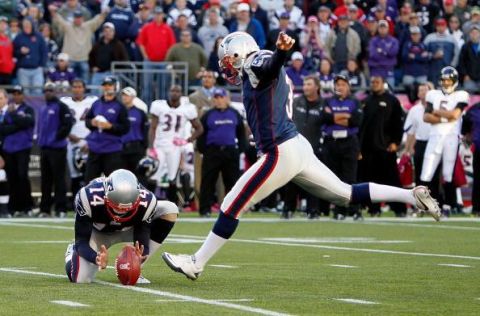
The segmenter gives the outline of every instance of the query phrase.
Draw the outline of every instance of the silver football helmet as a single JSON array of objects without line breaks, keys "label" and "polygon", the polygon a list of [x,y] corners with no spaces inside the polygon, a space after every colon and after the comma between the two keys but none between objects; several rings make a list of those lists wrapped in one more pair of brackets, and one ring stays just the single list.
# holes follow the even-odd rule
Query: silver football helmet
[{"label": "silver football helmet", "polygon": [[114,221],[119,222],[123,222],[127,221],[133,217],[137,211],[140,201],[140,187],[136,176],[130,171],[123,169],[118,169],[110,174],[104,181],[105,199],[105,203],[107,211]]},{"label": "silver football helmet", "polygon": [[228,35],[223,39],[218,48],[219,67],[225,79],[230,83],[236,85],[240,85],[242,72],[246,58],[251,54],[260,50],[256,42],[252,36],[245,32],[235,32]]}]

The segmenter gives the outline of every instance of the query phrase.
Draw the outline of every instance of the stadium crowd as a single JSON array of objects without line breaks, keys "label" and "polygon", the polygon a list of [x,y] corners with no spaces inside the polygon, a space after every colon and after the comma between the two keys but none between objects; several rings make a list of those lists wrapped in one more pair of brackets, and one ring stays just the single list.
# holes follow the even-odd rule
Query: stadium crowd
[{"label": "stadium crowd", "polygon": [[[238,177],[257,157],[256,149],[248,142],[248,131],[242,124],[242,108],[231,102],[227,83],[219,74],[217,48],[223,37],[232,32],[244,31],[252,35],[261,48],[273,50],[279,33],[285,32],[297,41],[290,52],[286,72],[299,93],[293,101],[293,118],[299,130],[311,143],[321,160],[345,182],[370,181],[399,186],[420,183],[429,184],[435,196],[442,202],[445,216],[460,211],[461,204],[454,189],[461,185],[437,172],[429,179],[421,180],[423,153],[429,137],[428,126],[423,120],[426,93],[439,83],[443,68],[453,65],[458,71],[458,85],[472,94],[477,93],[480,81],[480,1],[454,0],[379,1],[330,0],[253,0],[233,1],[141,0],[65,1],[1,0],[0,8],[0,85],[13,86],[11,90],[0,90],[0,132],[5,172],[0,174],[0,217],[29,215],[34,207],[28,175],[29,156],[34,143],[40,148],[42,198],[39,206],[41,216],[49,216],[53,205],[57,216],[65,216],[68,206],[65,182],[69,179],[73,195],[87,181],[122,167],[133,170],[145,185],[153,188],[159,196],[183,204],[184,209],[198,209],[200,215],[207,217]],[[183,62],[188,63],[188,84],[194,91],[184,91],[178,86],[164,87],[165,100],[152,100],[146,85],[121,89],[111,70],[114,61]],[[289,184],[259,204],[261,210],[282,209],[282,217],[289,218],[296,209],[305,209],[311,219],[329,213],[331,206],[326,202],[314,198],[294,184]],[[480,142],[475,126],[475,105],[468,112],[462,132],[466,141]],[[397,168],[397,160],[401,155],[405,162],[414,161],[415,175],[409,182],[401,178]],[[406,110],[392,91],[404,90],[416,110],[405,119]],[[333,208],[334,218],[341,219],[348,215],[361,218],[361,205],[351,209]],[[46,105],[35,112],[25,101],[24,95],[44,96]],[[480,215],[480,184],[474,181],[473,213]],[[391,208],[397,216],[407,216],[407,206],[391,204]],[[470,158],[475,176],[480,171],[480,154]],[[381,214],[380,205],[371,205],[367,208],[372,216]],[[98,97],[89,96],[86,86],[99,88],[91,91]]]}]

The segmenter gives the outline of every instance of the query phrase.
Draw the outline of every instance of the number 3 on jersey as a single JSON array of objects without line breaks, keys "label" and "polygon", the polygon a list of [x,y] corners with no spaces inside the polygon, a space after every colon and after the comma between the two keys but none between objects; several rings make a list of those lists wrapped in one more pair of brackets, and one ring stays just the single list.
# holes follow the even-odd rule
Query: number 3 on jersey
[{"label": "number 3 on jersey", "polygon": [[293,116],[293,101],[294,97],[293,92],[293,83],[291,79],[287,76],[285,76],[286,82],[289,88],[289,92],[287,101],[286,106],[286,112],[289,119],[292,120]]}]

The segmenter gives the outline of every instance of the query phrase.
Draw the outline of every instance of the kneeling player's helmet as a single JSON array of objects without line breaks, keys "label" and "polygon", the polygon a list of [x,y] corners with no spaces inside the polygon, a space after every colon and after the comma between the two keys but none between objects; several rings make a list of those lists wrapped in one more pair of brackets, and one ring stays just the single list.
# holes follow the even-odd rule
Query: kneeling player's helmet
[{"label": "kneeling player's helmet", "polygon": [[84,173],[86,168],[86,164],[88,157],[88,153],[82,151],[80,147],[73,147],[72,152],[73,152],[72,157],[73,161],[73,165],[76,171],[80,173]]},{"label": "kneeling player's helmet", "polygon": [[456,88],[458,85],[459,76],[457,71],[454,67],[449,66],[442,68],[441,72],[440,81],[440,82],[443,92],[449,94],[453,92]]},{"label": "kneeling player's helmet", "polygon": [[159,160],[152,157],[148,156],[141,159],[138,164],[137,169],[138,172],[148,178],[150,177],[157,172],[159,165]]},{"label": "kneeling player's helmet", "polygon": [[230,84],[239,85],[241,82],[241,77],[244,63],[247,57],[252,53],[259,51],[259,47],[252,36],[245,32],[235,32],[228,35],[223,39],[218,48],[219,67],[225,78]]},{"label": "kneeling player's helmet", "polygon": [[140,189],[138,181],[135,175],[130,171],[123,169],[118,169],[110,174],[104,181],[105,201],[106,208],[108,213],[113,220],[117,222],[123,222],[127,221],[133,217],[137,211],[140,203]]}]

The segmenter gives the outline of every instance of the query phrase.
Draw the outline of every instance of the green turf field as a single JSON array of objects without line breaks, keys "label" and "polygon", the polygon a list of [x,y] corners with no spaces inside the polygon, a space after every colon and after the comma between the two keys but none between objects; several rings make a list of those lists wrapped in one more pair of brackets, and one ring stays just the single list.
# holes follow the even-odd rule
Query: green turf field
[{"label": "green turf field", "polygon": [[[151,280],[153,284],[131,287],[122,287],[117,280],[113,268],[99,273],[95,284],[70,284],[64,275],[64,254],[67,243],[73,236],[73,220],[0,220],[0,315],[239,315],[247,314],[282,315],[480,315],[480,221],[465,218],[436,223],[429,219],[402,221],[385,218],[361,222],[309,221],[301,219],[282,222],[271,215],[258,216],[247,215],[234,237],[209,264],[200,278],[194,282],[170,270],[164,263],[158,252],[143,270],[144,276]],[[174,253],[189,253],[195,251],[212,226],[213,220],[201,221],[194,218],[184,218],[178,222],[163,249]],[[120,249],[118,245],[110,249],[110,266]],[[78,303],[85,306],[67,306],[53,301],[65,301],[69,304]]]}]

